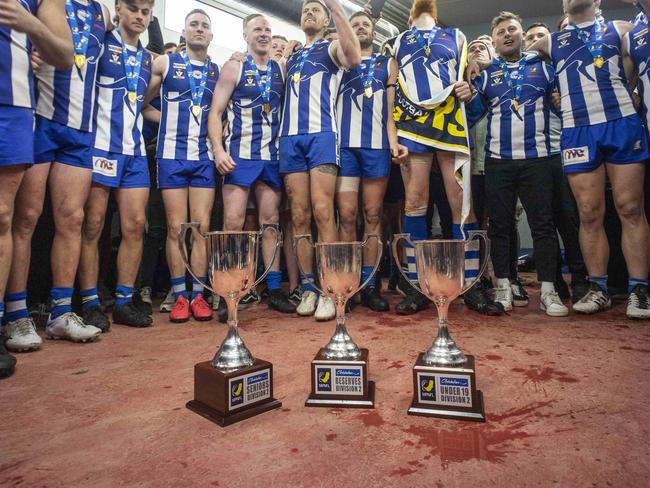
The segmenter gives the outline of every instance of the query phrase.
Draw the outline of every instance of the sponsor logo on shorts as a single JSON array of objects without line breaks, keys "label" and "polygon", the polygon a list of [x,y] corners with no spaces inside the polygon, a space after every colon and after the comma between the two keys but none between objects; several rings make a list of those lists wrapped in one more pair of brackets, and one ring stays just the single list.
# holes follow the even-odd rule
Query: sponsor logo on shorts
[{"label": "sponsor logo on shorts", "polygon": [[105,158],[99,157],[93,157],[93,172],[104,176],[111,177],[117,177],[117,168],[118,160],[110,160]]},{"label": "sponsor logo on shorts", "polygon": [[568,149],[563,151],[563,164],[566,166],[578,164],[589,163],[589,149],[588,145],[583,147]]},{"label": "sponsor logo on shorts", "polygon": [[643,148],[643,144],[641,140],[637,140],[634,145],[633,148],[634,151],[641,151]]}]

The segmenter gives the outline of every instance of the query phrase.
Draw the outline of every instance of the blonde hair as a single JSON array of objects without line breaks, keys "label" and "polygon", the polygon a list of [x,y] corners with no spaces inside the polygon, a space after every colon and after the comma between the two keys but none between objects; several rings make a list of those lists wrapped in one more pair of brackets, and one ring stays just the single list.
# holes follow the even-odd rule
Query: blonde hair
[{"label": "blonde hair", "polygon": [[521,25],[523,21],[520,16],[511,12],[505,11],[501,11],[499,15],[493,18],[491,25],[493,30],[500,24],[505,21],[512,20],[517,22]]}]

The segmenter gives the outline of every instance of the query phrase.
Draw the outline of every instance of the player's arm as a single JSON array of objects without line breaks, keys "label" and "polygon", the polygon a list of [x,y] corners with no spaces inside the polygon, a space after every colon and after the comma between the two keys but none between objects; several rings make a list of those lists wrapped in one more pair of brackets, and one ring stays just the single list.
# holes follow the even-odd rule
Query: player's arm
[{"label": "player's arm", "polygon": [[103,4],[101,4],[101,6],[103,14],[105,20],[106,32],[111,32],[114,28],[115,27],[112,21],[110,12],[108,8]]},{"label": "player's arm", "polygon": [[539,54],[543,61],[549,62],[551,59],[551,35],[545,33],[544,37],[539,39],[528,49],[525,51],[531,52],[535,52]]},{"label": "player's arm", "polygon": [[224,65],[221,71],[214,93],[211,107],[208,119],[208,132],[214,153],[215,165],[220,174],[224,175],[233,171],[236,165],[233,159],[227,153],[223,144],[223,116],[237,84],[242,64],[237,61],[231,60]]},{"label": "player's arm", "polygon": [[621,47],[624,69],[630,90],[633,91],[636,89],[638,82],[638,71],[630,54],[630,31],[634,28],[633,24],[627,22],[617,21],[615,24],[621,38]]},{"label": "player's arm", "polygon": [[331,47],[333,56],[338,65],[347,69],[353,68],[361,64],[361,56],[360,45],[358,39],[354,33],[346,14],[339,1],[340,0],[324,0],[331,12],[337,32],[339,35],[339,40],[333,42]]},{"label": "player's arm", "polygon": [[167,55],[161,56],[155,59],[152,66],[152,74],[150,79],[145,97],[144,104],[145,108],[154,98],[158,96],[164,75],[168,68],[169,58]]},{"label": "player's arm", "polygon": [[143,108],[142,111],[143,118],[148,122],[156,124],[159,124],[161,115],[160,111],[150,105]]},{"label": "player's arm", "polygon": [[387,101],[388,105],[387,109],[388,117],[386,122],[387,126],[387,130],[392,160],[394,164],[402,164],[408,156],[408,149],[404,146],[400,145],[398,141],[397,130],[393,115],[395,106],[396,88],[398,73],[398,65],[395,59],[391,58],[390,60],[389,69],[390,73],[387,90]]},{"label": "player's arm", "polygon": [[71,33],[65,15],[64,0],[42,0],[36,16],[32,15],[16,0],[0,0],[0,25],[5,26],[28,35],[34,47],[38,52],[43,61],[59,69],[66,70],[72,68],[74,57],[74,52]]},{"label": "player's arm", "polygon": [[466,103],[466,113],[468,126],[471,128],[484,118],[487,113],[488,109],[487,105],[488,101],[487,97],[484,92],[485,86],[487,82],[487,78],[485,74],[482,74],[474,83],[475,92],[470,101]]}]

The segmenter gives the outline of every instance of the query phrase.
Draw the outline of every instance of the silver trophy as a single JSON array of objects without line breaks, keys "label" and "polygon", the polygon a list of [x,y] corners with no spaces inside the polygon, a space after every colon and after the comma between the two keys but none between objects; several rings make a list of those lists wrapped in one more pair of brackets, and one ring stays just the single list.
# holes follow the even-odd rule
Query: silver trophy
[{"label": "silver trophy", "polygon": [[[178,239],[181,256],[188,271],[196,280],[200,281],[192,269],[188,256],[186,245],[187,231],[191,230],[194,237],[194,245],[201,245],[201,241],[205,242],[208,261],[208,277],[211,286],[201,283],[205,287],[225,299],[228,311],[228,333],[211,363],[214,368],[224,372],[231,372],[255,364],[255,359],[239,336],[237,312],[239,300],[254,288],[265,278],[276,259],[282,244],[282,237],[277,225],[265,225],[260,232],[210,232],[202,235],[199,223],[184,223],[181,227]],[[276,236],[275,254],[272,261],[259,279],[255,281],[260,243],[265,232],[272,229]]]},{"label": "silver trophy", "polygon": [[[429,298],[436,306],[438,314],[438,335],[430,349],[424,355],[424,360],[426,364],[434,366],[464,366],[467,362],[467,358],[453,340],[449,332],[448,312],[449,306],[454,300],[477,284],[487,268],[489,252],[489,242],[486,231],[472,231],[468,233],[469,241],[457,240],[427,240],[412,242],[409,234],[401,234],[395,235],[392,245],[393,254],[399,269],[405,277],[417,291]],[[466,245],[478,237],[484,241],[486,251],[479,275],[472,284],[467,285],[465,279],[465,251]],[[398,250],[398,243],[403,239],[415,249],[415,255],[418,277],[418,282],[411,281],[399,265],[400,261]]]},{"label": "silver trophy", "polygon": [[[308,241],[311,246],[315,247],[318,275],[322,290],[317,288],[319,292],[331,298],[336,306],[336,330],[329,342],[322,350],[325,359],[344,360],[357,360],[361,355],[361,351],[349,335],[346,326],[347,319],[345,311],[347,301],[367,285],[376,273],[381,261],[382,251],[382,246],[378,235],[371,234],[362,242],[312,243],[311,235],[302,235],[294,237],[294,245],[297,257],[299,243],[303,240]],[[371,239],[377,240],[377,260],[372,273],[365,282],[361,284],[361,273],[363,265],[363,251]],[[298,258],[299,267],[304,274],[302,267]]]}]

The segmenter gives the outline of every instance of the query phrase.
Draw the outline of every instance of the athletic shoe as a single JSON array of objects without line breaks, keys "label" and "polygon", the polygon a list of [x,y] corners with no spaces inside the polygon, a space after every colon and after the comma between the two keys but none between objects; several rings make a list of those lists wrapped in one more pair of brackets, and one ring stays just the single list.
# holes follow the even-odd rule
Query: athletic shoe
[{"label": "athletic shoe", "polygon": [[152,318],[137,308],[133,302],[129,302],[125,304],[117,305],[114,307],[112,316],[114,325],[115,324],[125,325],[130,327],[141,328],[149,327],[153,325]]},{"label": "athletic shoe", "polygon": [[321,295],[318,300],[318,304],[314,316],[317,321],[326,321],[333,320],[336,316],[336,309],[332,299],[324,295]]},{"label": "athletic shoe", "polygon": [[361,300],[361,304],[366,307],[376,312],[384,312],[389,310],[389,304],[387,300],[381,295],[381,291],[379,286],[368,286],[362,290],[360,294]]},{"label": "athletic shoe", "polygon": [[289,293],[288,300],[291,302],[297,307],[300,303],[302,299],[302,295],[303,293],[302,289],[299,285]]},{"label": "athletic shoe", "polygon": [[302,295],[301,301],[296,310],[297,314],[301,316],[312,316],[315,312],[318,300],[318,294],[312,291],[304,291]]},{"label": "athletic shoe", "polygon": [[140,289],[138,293],[134,295],[134,301],[137,300],[136,305],[148,315],[152,315],[153,310],[152,307],[152,291],[150,287],[146,286]]},{"label": "athletic shoe", "polygon": [[98,328],[104,333],[109,332],[110,330],[110,321],[108,317],[101,309],[100,305],[94,305],[82,311],[82,318],[84,322],[89,325],[92,325]]},{"label": "athletic shoe", "polygon": [[101,333],[100,329],[92,325],[86,325],[79,316],[71,312],[68,312],[54,319],[49,320],[46,329],[47,337],[51,339],[62,339],[69,340],[73,342],[90,342],[96,340]]},{"label": "athletic shoe", "polygon": [[[194,319],[198,321],[207,321],[212,320],[213,316],[212,309],[204,299],[202,294],[198,294],[192,301],[190,305],[191,312]],[[170,318],[171,321],[171,315]]]},{"label": "athletic shoe", "polygon": [[628,318],[635,319],[650,319],[650,302],[648,285],[638,284],[631,292],[628,299],[627,314]]},{"label": "athletic shoe", "polygon": [[573,310],[576,312],[586,314],[593,314],[603,310],[609,309],[611,306],[611,299],[607,293],[596,283],[590,282],[589,285],[589,290],[585,296],[573,305]]},{"label": "athletic shoe", "polygon": [[180,295],[175,302],[169,316],[169,320],[174,323],[183,323],[189,321],[190,315],[190,305],[188,301],[184,296]]},{"label": "athletic shoe", "polygon": [[9,354],[4,344],[4,340],[0,335],[0,378],[10,377],[15,371],[16,359],[13,355]]},{"label": "athletic shoe", "polygon": [[485,282],[481,280],[467,292],[463,296],[463,301],[468,308],[475,311],[488,316],[501,316],[505,313],[501,304],[497,303],[492,299]]},{"label": "athletic shoe", "polygon": [[572,277],[571,287],[572,303],[574,304],[581,300],[589,291],[589,282],[585,277],[573,279]]},{"label": "athletic shoe", "polygon": [[239,302],[238,310],[244,310],[260,303],[261,299],[259,295],[255,289],[251,289]]},{"label": "athletic shoe", "polygon": [[291,314],[296,312],[297,307],[295,303],[290,300],[288,296],[284,294],[281,290],[268,290],[269,297],[268,302],[269,308],[273,309],[282,313]]},{"label": "athletic shoe", "polygon": [[554,291],[554,292],[541,293],[540,308],[541,310],[546,312],[546,315],[553,317],[563,317],[568,316],[569,312],[568,308],[563,304],[560,297],[558,293]]},{"label": "athletic shoe", "polygon": [[34,321],[30,318],[21,318],[17,320],[9,322],[4,326],[4,335],[6,339],[6,346],[8,350],[15,352],[25,352],[39,349],[42,343],[42,340],[36,331]]},{"label": "athletic shoe", "polygon": [[512,297],[512,304],[516,307],[527,307],[529,303],[529,297],[519,278],[510,280],[511,285]]},{"label": "athletic shoe", "polygon": [[173,290],[170,289],[165,298],[161,304],[159,309],[161,313],[170,313],[172,310],[175,302],[174,297]]},{"label": "athletic shoe", "polygon": [[401,302],[397,304],[395,310],[398,315],[412,315],[428,308],[431,303],[425,296],[420,293],[403,277],[401,277],[398,284],[397,290],[400,294],[404,294],[405,298]]},{"label": "athletic shoe", "polygon": [[497,287],[495,290],[495,302],[501,305],[504,311],[508,312],[512,310],[513,306],[513,292],[511,286],[506,286],[504,287]]}]

